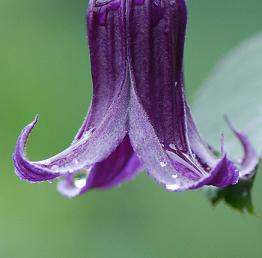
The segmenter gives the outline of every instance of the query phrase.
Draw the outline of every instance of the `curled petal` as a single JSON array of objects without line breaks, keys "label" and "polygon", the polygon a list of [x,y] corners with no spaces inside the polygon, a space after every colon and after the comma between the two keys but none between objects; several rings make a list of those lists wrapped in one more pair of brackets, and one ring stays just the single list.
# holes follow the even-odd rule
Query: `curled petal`
[{"label": "curled petal", "polygon": [[[85,134],[80,140],[76,141],[68,148],[55,156],[43,161],[33,162],[27,160],[24,152],[26,141],[37,120],[36,120],[25,128],[22,132],[17,142],[16,150],[14,154],[14,159],[17,173],[21,178],[32,182],[36,182],[50,180],[67,173],[72,173],[91,165],[104,159],[111,154],[125,137],[127,126],[126,122],[127,120],[127,87],[125,86],[119,97],[110,108],[98,128],[91,129],[91,131]],[[114,114],[115,120],[110,119]]]},{"label": "curled petal", "polygon": [[253,176],[256,170],[256,168],[259,162],[259,158],[252,144],[247,136],[239,130],[234,127],[229,120],[228,117],[225,117],[227,122],[229,126],[236,136],[240,142],[244,151],[243,160],[242,158],[240,169],[240,176],[241,178]]},{"label": "curled petal", "polygon": [[214,168],[209,174],[207,177],[202,180],[191,186],[190,185],[190,189],[196,189],[206,185],[209,185],[223,188],[227,186],[236,184],[239,180],[239,172],[235,166],[234,166],[233,162],[228,159],[226,155],[224,155],[224,157],[218,162]]},{"label": "curled petal", "polygon": [[18,139],[16,149],[14,154],[13,157],[15,167],[15,171],[18,176],[23,180],[26,180],[32,182],[39,182],[43,181],[52,180],[59,176],[60,174],[51,170],[51,169],[46,168],[44,172],[40,167],[39,167],[35,165],[31,164],[26,159],[24,151],[24,148],[26,144],[28,137],[38,120],[38,117],[36,117],[33,122],[26,126],[22,131]]},{"label": "curled petal", "polygon": [[81,128],[72,145],[65,150],[55,156],[43,161],[33,162],[27,160],[24,149],[29,135],[37,121],[37,119],[23,130],[18,140],[14,156],[14,160],[17,174],[23,179],[32,182],[37,182],[50,180],[69,173],[73,173],[90,166],[107,158],[117,147],[121,143],[127,132],[127,118],[129,87],[129,79],[127,75],[126,53],[124,24],[124,19],[122,9],[113,9],[119,15],[113,15],[110,11],[108,14],[108,21],[105,26],[101,26],[96,18],[96,10],[100,10],[95,5],[95,1],[91,1],[89,10],[87,15],[89,40],[92,68],[92,74],[94,85],[94,94],[91,108]]}]

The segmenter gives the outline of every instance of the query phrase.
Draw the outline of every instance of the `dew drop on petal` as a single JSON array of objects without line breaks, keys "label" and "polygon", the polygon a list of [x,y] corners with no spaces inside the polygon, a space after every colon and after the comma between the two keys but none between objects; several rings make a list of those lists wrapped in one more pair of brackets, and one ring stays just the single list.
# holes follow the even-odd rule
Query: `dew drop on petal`
[{"label": "dew drop on petal", "polygon": [[79,179],[74,182],[74,184],[77,188],[81,189],[82,188],[86,185],[86,179],[84,178],[80,179]]},{"label": "dew drop on petal", "polygon": [[94,133],[95,129],[96,128],[89,128],[83,135],[84,138],[88,138]]},{"label": "dew drop on petal", "polygon": [[175,191],[179,189],[179,185],[177,184],[168,184],[167,186],[166,184],[166,189],[171,191]]},{"label": "dew drop on petal", "polygon": [[176,150],[176,148],[175,144],[169,144],[169,148],[172,148],[170,149]]},{"label": "dew drop on petal", "polygon": [[97,0],[95,1],[96,5],[100,5],[98,6],[104,5],[112,1],[110,0]]},{"label": "dew drop on petal", "polygon": [[160,164],[161,167],[166,167],[167,166],[167,162],[165,161],[161,161]]}]

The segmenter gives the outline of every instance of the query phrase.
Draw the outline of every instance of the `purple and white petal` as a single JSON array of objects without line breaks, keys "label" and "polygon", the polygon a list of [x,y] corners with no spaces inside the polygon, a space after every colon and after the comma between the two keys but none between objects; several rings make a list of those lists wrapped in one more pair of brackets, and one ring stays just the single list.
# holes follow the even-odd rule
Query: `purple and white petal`
[{"label": "purple and white petal", "polygon": [[133,179],[141,170],[141,164],[138,158],[134,152],[129,140],[129,136],[126,136],[121,144],[117,148],[109,157],[102,161],[97,163],[89,168],[82,171],[79,175],[75,176],[71,174],[59,179],[58,189],[61,193],[67,197],[73,197],[77,195],[82,194],[92,189],[105,189],[114,187],[119,185],[125,182]]},{"label": "purple and white petal", "polygon": [[37,119],[23,130],[18,140],[15,152],[13,156],[17,174],[23,179],[32,182],[37,182],[51,180],[67,173],[73,173],[103,160],[111,154],[123,140],[127,131],[127,117],[129,89],[129,79],[127,75],[125,36],[124,16],[120,8],[113,10],[117,14],[108,13],[107,24],[102,26],[97,21],[93,6],[95,3],[93,0],[90,4],[90,10],[87,15],[89,41],[91,57],[92,71],[92,75],[94,83],[94,94],[90,111],[74,142],[65,150],[53,157],[42,161],[34,162],[27,160],[25,153],[25,146],[30,133],[37,122]]},{"label": "purple and white petal", "polygon": [[228,118],[227,116],[226,119],[227,123],[240,142],[242,146],[244,153],[241,163],[240,168],[240,177],[243,178],[248,177],[252,177],[254,174],[259,163],[259,156],[258,156],[256,151],[249,139],[244,133],[234,127]]},{"label": "purple and white petal", "polygon": [[258,163],[258,157],[254,149],[246,136],[231,126],[233,131],[243,146],[244,154],[241,164],[233,163],[225,152],[222,143],[221,154],[217,154],[202,138],[192,117],[185,94],[183,66],[183,55],[187,16],[186,4],[184,0],[127,0],[90,0],[87,15],[87,23],[92,71],[93,87],[93,97],[90,109],[81,127],[72,144],[62,152],[48,159],[35,162],[29,161],[26,157],[25,149],[28,137],[37,122],[38,118],[24,128],[18,139],[15,152],[13,157],[17,175],[22,179],[32,182],[50,181],[59,177],[58,190],[67,197],[73,197],[95,188],[102,189],[116,186],[135,177],[143,165],[151,176],[168,190],[173,191],[182,191],[190,189],[196,189],[206,185],[225,187],[237,183],[240,178],[252,176]]}]

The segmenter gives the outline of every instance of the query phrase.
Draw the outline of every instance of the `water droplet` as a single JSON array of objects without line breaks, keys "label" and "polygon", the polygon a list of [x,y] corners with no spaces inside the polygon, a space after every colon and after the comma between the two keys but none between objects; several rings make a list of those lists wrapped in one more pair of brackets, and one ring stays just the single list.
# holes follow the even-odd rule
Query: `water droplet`
[{"label": "water droplet", "polygon": [[179,175],[174,174],[173,173],[172,178],[176,179],[178,176]]},{"label": "water droplet", "polygon": [[166,189],[171,191],[175,191],[179,189],[179,185],[177,184],[168,184],[167,186],[166,184]]},{"label": "water droplet", "polygon": [[76,158],[75,160],[74,158],[73,163],[77,165],[79,162]]},{"label": "water droplet", "polygon": [[109,3],[110,2],[112,1],[110,0],[96,0],[95,3],[96,6],[101,6]]},{"label": "water droplet", "polygon": [[83,135],[84,138],[88,138],[92,135],[95,130],[95,128],[91,128],[87,130]]},{"label": "water droplet", "polygon": [[79,172],[73,175],[74,186],[79,189],[81,189],[86,185],[87,175],[86,171],[79,171]]},{"label": "water droplet", "polygon": [[167,162],[165,161],[161,161],[160,164],[161,167],[166,167],[167,166]]},{"label": "water droplet", "polygon": [[84,178],[80,179],[79,179],[74,182],[74,184],[77,188],[81,189],[82,188],[86,185],[86,179]]},{"label": "water droplet", "polygon": [[176,145],[174,144],[169,144],[169,148],[174,149],[172,150],[176,150]]}]

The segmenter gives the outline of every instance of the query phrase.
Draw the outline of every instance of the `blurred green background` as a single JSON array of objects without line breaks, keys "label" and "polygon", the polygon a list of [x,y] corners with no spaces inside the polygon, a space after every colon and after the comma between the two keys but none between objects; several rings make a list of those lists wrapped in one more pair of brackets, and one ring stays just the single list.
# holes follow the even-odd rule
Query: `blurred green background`
[{"label": "blurred green background", "polygon": [[[11,157],[19,131],[38,113],[40,117],[40,122],[33,134],[29,143],[28,153],[31,159],[43,159],[61,150],[71,142],[85,115],[91,95],[90,67],[85,32],[85,12],[87,0],[0,0],[0,111],[0,160],[0,257],[7,258],[162,258],[231,258],[262,257],[262,218],[241,214],[221,204],[216,208],[212,208],[201,192],[172,193],[166,192],[143,173],[134,181],[118,188],[107,191],[93,191],[79,198],[67,201],[56,192],[56,185],[46,183],[33,185],[20,181],[14,174]],[[243,40],[262,29],[261,13],[262,9],[262,0],[222,0],[218,1],[202,0],[188,0],[189,14],[189,23],[186,47],[186,71],[187,91],[191,101],[197,89],[205,79],[212,68],[223,55]],[[262,175],[259,174],[254,189],[254,201],[258,214],[262,213],[261,197],[262,193]]]}]

